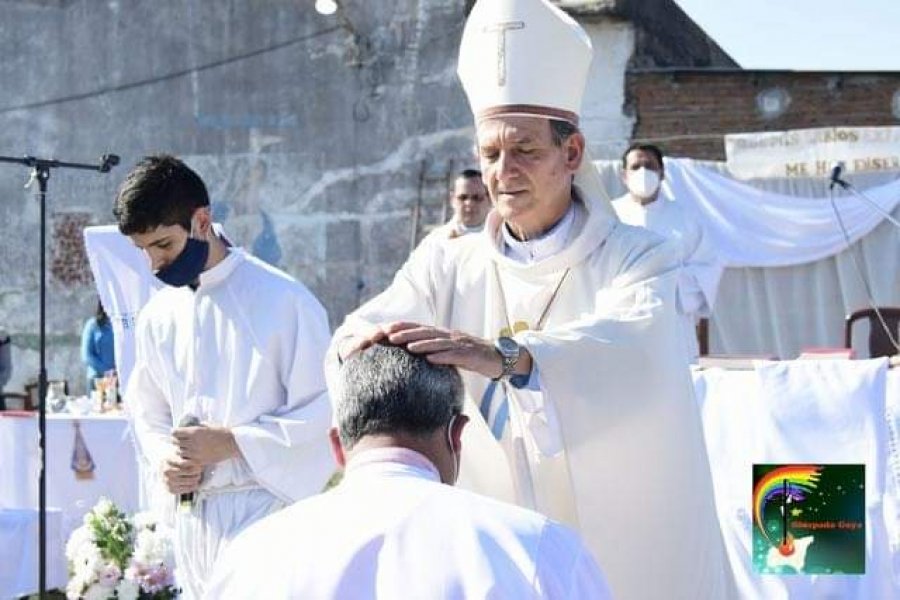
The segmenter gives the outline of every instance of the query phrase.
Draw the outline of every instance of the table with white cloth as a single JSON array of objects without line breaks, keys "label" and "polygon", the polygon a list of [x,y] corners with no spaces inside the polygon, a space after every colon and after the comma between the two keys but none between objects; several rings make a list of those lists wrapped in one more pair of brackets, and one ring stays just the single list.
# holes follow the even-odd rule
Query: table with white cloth
[{"label": "table with white cloth", "polygon": [[[758,362],[754,370],[696,369],[693,374],[711,466],[718,515],[730,561],[742,598],[778,599],[797,598],[900,598],[900,411],[900,369],[888,370],[886,359],[861,361],[841,360]],[[752,476],[753,464],[865,464],[865,575],[779,575],[755,573],[752,563],[753,543]]]},{"label": "table with white cloth", "polygon": [[[7,600],[35,593],[38,587],[39,541],[39,515],[37,509],[14,509],[0,508],[0,599]],[[48,553],[47,574],[47,581],[49,589],[65,587],[67,579],[67,567],[64,555],[56,551]],[[61,533],[62,512],[58,509],[47,509],[47,532],[48,548],[63,547],[65,543]]]},{"label": "table with white cloth", "polygon": [[[137,512],[139,505],[139,478],[135,452],[127,419],[118,413],[92,414],[81,416],[65,414],[47,414],[46,435],[46,470],[47,508],[58,511],[55,537],[48,540],[48,565],[65,564],[64,553],[65,543],[71,532],[81,524],[83,517],[96,503],[100,497],[107,497],[126,513]],[[37,510],[40,459],[37,416],[18,413],[0,412],[0,468],[0,510],[9,516]],[[77,422],[82,438],[94,464],[92,478],[78,478],[72,467]],[[48,571],[48,587],[65,587],[65,571],[60,579],[57,567]],[[16,530],[28,537],[37,531],[36,527],[22,526]],[[37,587],[37,563],[32,569],[34,579],[33,592]],[[27,547],[37,540],[22,539],[19,547]],[[14,592],[0,588],[0,599]]]}]

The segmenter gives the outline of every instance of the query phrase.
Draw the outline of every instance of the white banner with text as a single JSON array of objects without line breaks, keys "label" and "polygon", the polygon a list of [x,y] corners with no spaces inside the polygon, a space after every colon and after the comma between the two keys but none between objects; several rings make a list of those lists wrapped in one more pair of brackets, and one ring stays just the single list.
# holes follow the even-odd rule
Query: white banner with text
[{"label": "white banner with text", "polygon": [[747,133],[726,135],[725,142],[727,166],[732,176],[740,179],[810,177],[828,177],[836,163],[843,163],[843,174],[879,171],[900,171],[900,127],[830,127],[823,128],[770,132]]}]

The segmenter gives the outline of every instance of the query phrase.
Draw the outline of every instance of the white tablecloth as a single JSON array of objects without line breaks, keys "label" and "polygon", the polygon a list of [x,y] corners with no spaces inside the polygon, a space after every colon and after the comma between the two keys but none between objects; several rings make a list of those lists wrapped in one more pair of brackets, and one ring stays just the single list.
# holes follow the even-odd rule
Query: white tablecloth
[{"label": "white tablecloth", "polygon": [[[37,509],[0,509],[0,599],[4,600],[21,597],[36,592],[38,585],[39,521]],[[65,587],[67,580],[66,564],[64,556],[58,552],[48,553],[47,578],[47,585],[49,589]],[[58,509],[47,509],[47,530],[48,548],[57,548],[64,545],[61,532],[62,512]]]},{"label": "white tablecloth", "polygon": [[[900,468],[900,371],[873,370],[872,361],[798,361],[781,363],[780,377],[786,389],[765,389],[773,381],[771,366],[769,372],[713,370],[695,371],[694,378],[711,465],[718,516],[742,598],[773,600],[792,598],[900,599],[900,495],[898,491]],[[867,545],[866,575],[850,576],[827,575],[811,576],[756,575],[752,566],[752,464],[757,463],[866,463]],[[803,385],[791,388],[792,380]]]},{"label": "white tablecloth", "polygon": [[[828,597],[843,598],[900,598],[900,524],[898,489],[900,482],[900,370],[888,371],[883,389],[858,407],[862,422],[873,428],[879,464],[867,466],[867,473],[879,472],[884,479],[876,485],[886,492],[883,504],[882,538],[887,537],[888,550],[878,549],[877,564],[868,564],[865,577],[755,575],[749,561],[752,538],[752,519],[750,507],[751,467],[754,462],[840,462],[841,448],[828,443],[830,434],[846,428],[847,411],[841,412],[841,397],[821,399],[821,411],[814,404],[803,409],[818,421],[815,431],[790,430],[788,437],[796,438],[814,451],[819,438],[824,457],[788,454],[781,448],[774,457],[769,429],[780,414],[778,398],[766,397],[756,372],[715,369],[695,372],[694,377],[712,469],[718,514],[733,568],[737,574],[743,598],[759,598],[767,600]],[[50,516],[50,576],[63,557],[65,540],[100,496],[107,496],[126,512],[138,511],[138,471],[125,418],[116,416],[80,417],[82,433],[96,465],[94,480],[77,480],[70,466],[74,437],[73,416],[48,415],[48,507],[61,509],[57,516]],[[0,509],[28,509],[37,507],[37,418],[0,416],[0,456],[17,458],[0,460]],[[18,524],[0,530],[0,550],[23,556],[20,548],[36,547],[36,517],[31,525]],[[847,369],[864,368],[865,360],[834,365],[835,373],[846,379]],[[24,592],[20,589],[4,589],[8,579],[0,576],[0,597]],[[9,535],[24,536],[18,546],[6,539]],[[842,462],[864,462],[854,455]],[[59,537],[55,536],[55,519],[59,519]],[[11,564],[0,553],[0,565]],[[48,578],[52,586],[62,582]]]},{"label": "white tablecloth", "polygon": [[[59,535],[60,543],[48,543],[48,562],[52,563],[62,557],[64,562],[64,545],[71,532],[80,525],[84,514],[93,507],[101,496],[106,496],[128,514],[139,509],[139,491],[137,463],[126,418],[119,415],[92,415],[77,417],[65,414],[52,414],[47,416],[47,507],[60,510]],[[38,421],[36,416],[0,416],[0,497],[0,509],[38,509],[38,479],[40,459],[37,435]],[[75,435],[74,420],[79,421],[82,436],[95,464],[94,478],[85,480],[77,480],[71,464]],[[0,587],[0,597],[6,592]]]}]

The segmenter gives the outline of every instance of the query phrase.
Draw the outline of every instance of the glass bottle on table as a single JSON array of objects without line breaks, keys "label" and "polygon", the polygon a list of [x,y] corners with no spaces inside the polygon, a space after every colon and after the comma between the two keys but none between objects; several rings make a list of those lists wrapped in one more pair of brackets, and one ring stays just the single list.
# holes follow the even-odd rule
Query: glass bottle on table
[{"label": "glass bottle on table", "polygon": [[64,382],[52,381],[54,382],[48,382],[48,387],[46,395],[46,406],[49,411],[54,412],[59,412],[65,405]]},{"label": "glass bottle on table", "polygon": [[120,399],[117,372],[115,369],[111,369],[105,372],[105,376],[107,383],[105,390],[105,402],[107,410],[112,410],[120,408]]},{"label": "glass bottle on table", "polygon": [[94,385],[92,390],[90,390],[91,406],[91,410],[96,413],[100,413],[104,411],[106,378],[104,377],[98,377],[94,379]]}]

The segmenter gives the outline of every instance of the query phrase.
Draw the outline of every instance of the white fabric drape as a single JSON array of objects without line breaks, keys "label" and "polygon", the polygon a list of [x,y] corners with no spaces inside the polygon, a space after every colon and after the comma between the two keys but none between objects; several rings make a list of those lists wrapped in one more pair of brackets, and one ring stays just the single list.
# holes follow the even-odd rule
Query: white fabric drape
[{"label": "white fabric drape", "polygon": [[155,291],[164,285],[151,273],[147,257],[114,225],[86,227],[83,233],[89,262],[101,303],[109,316],[114,332],[116,365],[121,390],[126,389],[131,370],[134,364],[134,327],[138,313]]},{"label": "white fabric drape", "polygon": [[[0,565],[0,596],[3,600],[23,597],[38,593],[39,535],[38,511],[34,509],[5,509],[0,509]],[[48,589],[65,587],[67,580],[65,555],[62,550],[65,544],[61,530],[61,510],[56,508],[47,508],[47,540],[48,544],[46,580]]]},{"label": "white fabric drape", "polygon": [[[832,246],[834,253],[811,263],[798,260],[802,253],[811,258],[818,241],[799,232],[785,242],[785,256],[795,256],[792,266],[727,267],[722,278],[710,325],[710,348],[712,353],[771,353],[783,358],[793,358],[805,347],[823,346],[838,347],[843,345],[844,317],[854,310],[868,306],[867,293],[854,265],[854,254],[876,303],[881,306],[900,306],[900,231],[882,217],[864,201],[836,192],[838,206],[849,232],[858,238],[849,251],[839,243]],[[807,220],[818,225],[816,230],[829,239],[843,238],[828,201],[828,178],[805,178],[729,181],[725,164],[684,159],[667,159],[663,195],[685,205],[704,225],[726,215],[757,211],[749,221],[760,227],[760,221],[768,219],[769,242],[783,228],[798,231],[798,224]],[[900,185],[897,172],[854,174],[848,178],[858,188],[876,201],[875,190],[895,218],[900,218]],[[692,179],[705,177],[717,186],[723,181],[734,184],[730,196],[699,201],[693,196],[709,186],[696,184],[692,188],[684,184],[684,172],[693,169]],[[600,176],[611,197],[623,193],[620,161],[596,161]],[[723,256],[746,251],[755,234],[732,225],[731,230],[736,239],[720,245]],[[765,208],[779,204],[799,207],[789,218],[785,208],[767,214]],[[818,221],[802,208],[816,205],[825,215]],[[868,332],[864,324],[853,337],[862,341]],[[704,205],[716,210],[711,217],[702,215]],[[804,250],[798,246],[802,237],[810,243]],[[864,356],[863,344],[856,345],[859,355]],[[722,208],[733,204],[747,210],[738,209]],[[758,210],[748,198],[758,199]],[[895,195],[894,201],[887,199],[891,189]],[[719,235],[727,229],[721,224],[718,228]],[[872,224],[868,233],[861,233]],[[824,252],[822,243],[817,252]]]},{"label": "white fabric drape", "polygon": [[[680,200],[685,208],[693,213],[719,250],[719,258],[729,267],[775,267],[797,265],[830,257],[844,250],[847,245],[828,197],[802,197],[760,189],[717,173],[690,159],[666,161],[667,194]],[[854,242],[873,230],[884,218],[876,209],[860,198],[835,190],[835,204],[850,240]],[[887,213],[900,205],[900,178],[867,190],[866,195]]]},{"label": "white fabric drape", "polygon": [[[715,369],[694,372],[695,386],[703,420],[716,497],[717,512],[742,598],[785,600],[792,598],[896,598],[900,587],[900,549],[897,526],[897,446],[892,440],[891,405],[897,401],[896,387],[886,392],[886,381],[895,386],[900,380],[900,374],[887,372],[885,359],[869,361],[789,361],[757,363],[756,372]],[[865,575],[811,575],[784,577],[757,574],[752,567],[752,501],[748,483],[753,464],[865,464],[866,557]]]}]

